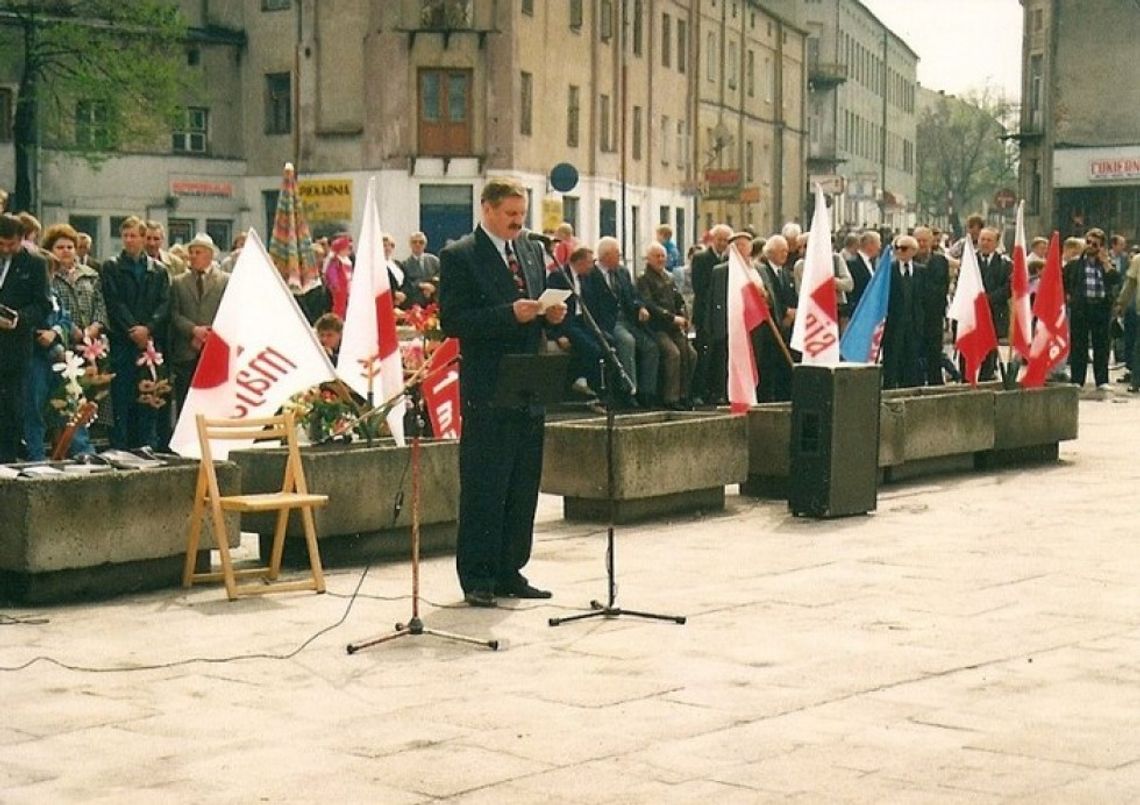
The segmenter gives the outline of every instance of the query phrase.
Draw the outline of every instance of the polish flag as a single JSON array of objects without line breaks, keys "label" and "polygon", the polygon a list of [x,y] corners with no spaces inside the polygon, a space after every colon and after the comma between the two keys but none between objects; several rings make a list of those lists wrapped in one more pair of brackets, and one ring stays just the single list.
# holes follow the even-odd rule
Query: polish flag
[{"label": "polish flag", "polygon": [[789,346],[803,353],[803,364],[838,364],[840,360],[838,314],[831,237],[830,218],[822,188],[816,184],[815,206],[806,253],[798,303]]},{"label": "polish flag", "polygon": [[[232,273],[206,341],[170,443],[172,450],[185,457],[201,458],[195,416],[200,413],[215,419],[272,416],[291,396],[320,383],[335,380],[335,372],[327,356],[255,231],[251,229]],[[214,459],[225,459],[230,451],[244,446],[240,440],[226,440],[210,444]]]},{"label": "polish flag", "polygon": [[948,318],[957,321],[956,347],[965,360],[967,377],[971,385],[976,385],[982,362],[991,351],[997,348],[998,344],[988,300],[985,293],[975,251],[970,239],[966,237],[963,250],[955,294],[948,309]]},{"label": "polish flag", "polygon": [[1059,235],[1054,230],[1033,306],[1033,313],[1038,319],[1027,362],[1022,368],[1019,379],[1023,387],[1029,388],[1043,385],[1050,371],[1067,357],[1070,351],[1070,330],[1065,310]]},{"label": "polish flag", "polygon": [[735,247],[730,245],[728,263],[727,304],[728,358],[728,394],[732,414],[744,413],[757,402],[756,387],[760,380],[750,333],[770,318],[770,311],[761,286],[761,280],[756,270],[747,264]]},{"label": "polish flag", "polygon": [[1024,199],[1018,205],[1016,221],[1015,239],[1013,249],[1013,266],[1011,282],[1012,294],[1012,313],[1010,321],[1010,343],[1013,349],[1024,361],[1028,361],[1030,357],[1032,338],[1032,323],[1030,303],[1030,286],[1027,266],[1026,243],[1024,220]]},{"label": "polish flag", "polygon": [[[394,300],[389,281],[373,177],[369,182],[360,236],[357,241],[356,263],[350,286],[337,372],[344,382],[373,405],[382,405],[402,392],[404,382],[402,362],[397,334]],[[390,431],[398,445],[404,445],[403,420],[407,402],[401,398],[386,416]]]}]

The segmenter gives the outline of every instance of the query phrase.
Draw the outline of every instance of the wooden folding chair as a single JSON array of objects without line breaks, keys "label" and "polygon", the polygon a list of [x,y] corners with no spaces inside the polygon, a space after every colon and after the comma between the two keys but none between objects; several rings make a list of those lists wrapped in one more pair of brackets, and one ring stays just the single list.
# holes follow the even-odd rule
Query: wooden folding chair
[{"label": "wooden folding chair", "polygon": [[[182,586],[189,587],[196,581],[224,581],[228,598],[235,601],[239,596],[298,590],[314,590],[319,593],[325,592],[325,583],[316,537],[313,509],[328,503],[328,495],[309,494],[298,448],[292,412],[277,416],[253,419],[209,419],[199,413],[196,419],[201,455],[195,499],[189,531]],[[210,444],[211,440],[251,440],[277,439],[288,447],[288,455],[281,492],[224,496],[220,495]],[[234,570],[226,535],[224,512],[263,512],[278,511],[269,566]],[[292,509],[299,509],[310,561],[311,577],[302,581],[278,582],[288,518]],[[207,505],[221,561],[221,572],[195,572],[195,564]],[[266,583],[237,585],[237,578],[257,578]]]}]

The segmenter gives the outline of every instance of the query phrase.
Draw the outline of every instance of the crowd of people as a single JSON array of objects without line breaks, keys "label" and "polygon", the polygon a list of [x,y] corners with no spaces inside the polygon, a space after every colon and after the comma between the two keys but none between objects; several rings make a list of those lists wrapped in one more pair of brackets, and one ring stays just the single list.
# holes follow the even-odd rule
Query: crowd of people
[{"label": "crowd of people", "polygon": [[[110,397],[99,409],[112,447],[165,449],[244,239],[241,234],[224,254],[206,233],[167,248],[162,223],[129,216],[120,226],[121,250],[101,262],[91,253],[91,238],[62,223],[43,229],[32,215],[0,217],[0,462],[44,459],[53,421],[48,399],[63,379],[58,368],[63,351],[104,340],[109,345]],[[659,226],[636,272],[624,261],[619,240],[604,236],[592,246],[579,243],[569,222],[548,233],[527,235],[546,255],[546,286],[572,291],[564,321],[544,328],[549,349],[571,353],[567,393],[590,403],[606,388],[607,401],[623,409],[688,409],[727,402],[727,284],[729,249],[736,250],[766,298],[772,322],[752,333],[760,402],[790,400],[792,368],[801,357],[790,346],[808,237],[795,222],[766,237],[718,223],[683,255],[668,224]],[[962,369],[946,350],[953,337],[946,310],[967,239],[976,254],[996,333],[1003,339],[1009,330],[1012,265],[999,231],[977,215],[967,218],[965,234],[956,241],[932,226],[889,237],[893,249],[891,294],[880,347],[884,387],[935,385],[962,379]],[[1140,339],[1136,339],[1140,259],[1133,256],[1124,237],[1094,229],[1064,242],[1063,275],[1072,342],[1067,380],[1083,385],[1091,361],[1095,386],[1108,388],[1111,350],[1133,392],[1140,388]],[[320,268],[318,279],[297,295],[298,302],[335,364],[355,263],[352,237],[342,234],[314,242]],[[396,238],[385,233],[383,246],[394,303],[400,311],[437,302],[441,265],[422,232],[414,232],[404,259],[396,259]],[[840,326],[844,329],[879,266],[886,234],[871,229],[838,237],[832,251]],[[156,356],[163,356],[173,392],[165,405],[159,395],[139,393],[143,372],[154,368]],[[1033,238],[1027,260],[1032,286],[1043,268],[1048,240]],[[995,349],[982,364],[979,380],[991,380],[1005,370]],[[78,427],[70,448],[74,456],[93,451],[85,426]],[[606,370],[607,346],[622,369]]]},{"label": "crowd of people", "polygon": [[[85,355],[93,371],[96,363],[106,364],[109,392],[98,406],[98,417],[111,448],[166,450],[230,276],[245,241],[241,234],[224,253],[207,233],[199,233],[187,243],[166,246],[163,224],[131,215],[120,224],[121,250],[99,262],[91,252],[91,238],[68,224],[53,224],[45,230],[33,215],[0,214],[0,463],[47,458],[54,435],[71,424],[69,456],[81,457],[95,452],[86,421],[65,422],[50,399],[71,382],[78,388],[79,372],[69,374],[65,353]],[[298,294],[297,301],[335,364],[354,265],[351,236],[342,234],[313,243],[320,268],[318,280]],[[427,238],[418,231],[410,237],[407,257],[395,260],[395,239],[385,234],[384,245],[394,302],[401,309],[432,304],[437,294],[439,259],[426,251]]]}]

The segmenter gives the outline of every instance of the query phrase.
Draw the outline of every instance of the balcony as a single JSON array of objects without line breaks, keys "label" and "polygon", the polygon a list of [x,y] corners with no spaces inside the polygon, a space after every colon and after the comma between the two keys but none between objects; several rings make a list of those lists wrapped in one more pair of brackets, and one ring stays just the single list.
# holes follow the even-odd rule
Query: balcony
[{"label": "balcony", "polygon": [[405,0],[399,14],[402,24],[395,29],[409,36],[409,47],[413,47],[418,34],[441,34],[445,50],[452,36],[459,35],[477,35],[481,49],[484,45],[487,34],[493,32],[493,6],[482,0],[419,0],[415,2]]},{"label": "balcony", "polygon": [[847,69],[845,64],[834,62],[826,62],[811,58],[809,62],[809,83],[813,89],[829,89],[847,81]]}]

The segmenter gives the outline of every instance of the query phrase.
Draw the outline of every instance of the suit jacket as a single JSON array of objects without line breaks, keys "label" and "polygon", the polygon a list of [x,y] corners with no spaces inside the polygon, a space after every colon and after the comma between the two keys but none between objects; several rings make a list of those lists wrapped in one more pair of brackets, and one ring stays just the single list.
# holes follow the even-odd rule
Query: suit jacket
[{"label": "suit jacket", "polygon": [[693,291],[694,324],[698,337],[704,338],[702,327],[709,304],[706,298],[714,267],[727,259],[726,255],[719,255],[710,247],[693,256],[691,263],[691,279]]},{"label": "suit jacket", "polygon": [[131,344],[128,332],[135,325],[146,325],[156,343],[162,344],[167,336],[166,330],[169,319],[169,296],[170,278],[167,269],[160,263],[146,256],[146,269],[141,282],[134,277],[131,271],[122,265],[123,254],[107,259],[103,266],[102,277],[104,299],[108,314],[108,333],[113,345]]},{"label": "suit jacket", "polygon": [[1012,265],[1008,258],[995,252],[985,259],[980,253],[977,258],[985,292],[989,303],[996,335],[1000,339],[1007,337],[1009,329],[1009,301],[1011,297],[1011,285]]},{"label": "suit jacket", "polygon": [[[464,406],[489,404],[494,395],[502,356],[509,354],[537,353],[541,344],[543,321],[541,317],[522,325],[514,317],[512,304],[520,297],[504,257],[480,226],[474,232],[445,247],[440,255],[440,322],[445,335],[459,338],[462,361],[460,367],[460,388]],[[545,258],[540,245],[520,236],[512,242],[526,281],[527,298],[536,299],[543,291],[545,279]]]},{"label": "suit jacket", "polygon": [[403,307],[408,308],[416,304],[423,305],[430,303],[431,299],[425,296],[419,286],[420,282],[431,282],[438,287],[440,268],[439,258],[432,254],[425,252],[419,259],[412,254],[401,263],[404,273],[404,280],[401,289],[407,296]]},{"label": "suit jacket", "polygon": [[790,308],[795,308],[798,304],[798,296],[795,291],[793,277],[787,266],[778,271],[765,259],[759,263],[758,270],[765,287],[768,291],[770,311],[774,321],[786,343],[790,338],[792,326],[783,324],[785,315]]},{"label": "suit jacket", "polygon": [[646,305],[634,289],[629,272],[623,267],[619,266],[614,272],[616,287],[612,291],[607,281],[605,269],[598,264],[586,277],[582,285],[583,302],[593,315],[600,329],[607,334],[612,334],[619,320],[623,317],[630,326],[638,326],[638,309]]},{"label": "suit jacket", "polygon": [[219,270],[215,264],[204,276],[204,295],[199,299],[195,271],[189,270],[174,278],[170,293],[171,343],[169,348],[174,363],[187,363],[196,361],[201,352],[192,347],[193,330],[196,325],[212,325],[230,276]]},{"label": "suit jacket", "polygon": [[9,270],[0,289],[0,303],[17,312],[17,327],[12,330],[0,330],[0,375],[24,364],[32,353],[34,331],[43,328],[53,307],[46,259],[20,248],[11,256]]},{"label": "suit jacket", "polygon": [[668,333],[676,333],[680,329],[673,319],[676,315],[685,316],[685,304],[682,296],[675,286],[672,276],[666,271],[659,274],[648,267],[638,280],[636,287],[650,314],[649,326],[653,330]]},{"label": "suit jacket", "polygon": [[928,335],[936,334],[941,339],[942,328],[946,313],[949,284],[949,264],[947,259],[942,253],[930,253],[921,269],[923,275],[924,327]]},{"label": "suit jacket", "polygon": [[867,266],[860,254],[856,253],[854,257],[847,259],[847,266],[853,280],[853,288],[847,295],[846,312],[848,316],[853,314],[872,276],[871,270]]}]

